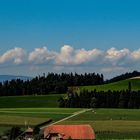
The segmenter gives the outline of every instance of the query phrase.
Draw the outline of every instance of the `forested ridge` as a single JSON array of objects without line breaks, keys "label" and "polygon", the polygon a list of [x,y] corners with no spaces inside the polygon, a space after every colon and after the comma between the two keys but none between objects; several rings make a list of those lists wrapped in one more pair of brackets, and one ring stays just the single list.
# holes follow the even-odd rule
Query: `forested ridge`
[{"label": "forested ridge", "polygon": [[59,99],[59,105],[60,107],[73,108],[140,108],[140,91],[122,90],[124,91],[109,91],[111,90],[104,92],[106,91],[99,91],[97,92],[96,90],[92,91],[84,90],[79,93],[73,92],[68,92],[68,94],[67,98],[61,97]]},{"label": "forested ridge", "polygon": [[55,94],[59,94],[66,93],[69,86],[78,86],[95,85],[99,85],[104,83],[104,79],[102,74],[88,73],[83,74],[79,74],[75,73],[76,74],[71,73],[67,74],[67,73],[58,74],[54,73],[48,73],[47,75],[43,74],[43,76],[38,76],[29,81],[30,80],[24,81],[19,79],[15,80],[0,82],[0,96],[8,96],[27,95],[38,95]]},{"label": "forested ridge", "polygon": [[134,72],[129,72],[128,74],[128,72],[124,74],[122,74],[118,76],[116,76],[110,79],[111,80],[106,80],[106,83],[110,83],[115,82],[122,80],[123,80],[135,77],[140,76],[140,72],[136,71],[132,71]]},{"label": "forested ridge", "polygon": [[[77,88],[80,86],[96,85],[100,85],[106,83],[104,80],[104,76],[102,74],[88,73],[83,74],[71,73],[63,73],[59,74],[55,73],[48,73],[47,75],[43,74],[42,76],[38,76],[30,80],[25,81],[20,79],[8,81],[0,82],[0,96],[12,96],[33,95],[41,95],[54,94],[58,94],[67,93],[67,96],[59,98],[59,106],[62,107],[70,107],[91,108],[91,107],[96,108],[140,108],[140,91],[132,91],[131,88],[131,82],[128,83],[128,90],[116,91],[110,91],[112,90],[104,91],[95,91],[97,90],[90,91],[86,90],[80,91],[79,90],[77,94]],[[113,82],[117,80],[122,80],[133,77],[138,76],[140,73],[135,71],[131,73],[127,73],[114,78],[107,82]]]}]

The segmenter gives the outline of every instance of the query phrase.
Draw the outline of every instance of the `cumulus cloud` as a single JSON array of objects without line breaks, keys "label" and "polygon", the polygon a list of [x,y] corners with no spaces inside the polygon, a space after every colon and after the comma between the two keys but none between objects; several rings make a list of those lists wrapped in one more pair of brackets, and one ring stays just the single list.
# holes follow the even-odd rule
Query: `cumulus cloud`
[{"label": "cumulus cloud", "polygon": [[83,49],[74,50],[74,48],[72,48],[72,47],[68,45],[64,45],[61,49],[60,53],[58,54],[57,55],[55,60],[56,64],[61,65],[65,64],[68,65],[75,65],[87,63],[91,61],[95,61],[97,57],[101,56],[102,55],[102,51],[98,50],[99,49],[86,50],[82,48]]},{"label": "cumulus cloud", "polygon": [[11,49],[7,51],[2,55],[0,57],[0,63],[5,63],[11,61],[13,61],[14,64],[21,64],[22,63],[24,58],[26,54],[26,52],[21,48],[13,48],[15,49]]},{"label": "cumulus cloud", "polygon": [[100,50],[95,48],[88,50],[84,48],[78,49],[73,49],[75,48],[69,45],[65,45],[61,47],[59,52],[52,50],[54,51],[49,50],[47,47],[37,48],[27,54],[25,50],[21,48],[14,48],[7,51],[4,54],[0,55],[0,64],[9,63],[7,62],[12,63],[16,65],[26,62],[27,66],[29,64],[33,67],[39,65],[37,64],[42,64],[47,67],[47,66],[59,69],[66,69],[66,66],[69,71],[72,66],[74,69],[78,69],[78,65],[80,68],[83,67],[83,72],[86,66],[90,70],[92,66],[93,69],[99,70],[102,72],[106,72],[116,71],[114,70],[120,71],[126,69],[135,67],[138,68],[140,64],[140,49],[132,51],[126,48],[120,49],[115,48],[111,48],[107,50]]},{"label": "cumulus cloud", "polygon": [[133,51],[130,56],[133,60],[140,60],[140,49]]},{"label": "cumulus cloud", "polygon": [[39,63],[43,63],[50,60],[53,60],[56,54],[55,52],[51,51],[48,50],[47,47],[42,47],[44,48],[35,48],[34,51],[33,50],[30,54],[29,52],[29,57],[28,58],[29,62],[33,62],[38,64]]},{"label": "cumulus cloud", "polygon": [[[80,73],[85,72],[95,72],[102,73],[106,76],[108,77],[112,77],[112,75],[115,75],[126,72],[140,69],[140,48],[132,51],[126,48],[119,49],[115,48],[111,48],[107,50],[103,50],[95,48],[89,49],[84,48],[76,49],[73,47],[69,45],[65,45],[60,48],[60,51],[51,50],[46,47],[36,48],[31,51],[32,52],[27,53],[26,50],[17,47],[6,51],[6,52],[0,55],[0,67],[4,69],[4,72],[10,70],[11,72],[11,68],[14,68],[15,72],[18,68],[18,71],[22,71],[23,73],[23,67],[27,69],[27,73],[34,73],[34,75],[41,73],[48,72],[59,72],[57,73],[64,72],[76,72]],[[20,64],[24,64],[25,65],[20,65],[20,67],[15,67]]]},{"label": "cumulus cloud", "polygon": [[77,51],[76,52],[75,58],[76,64],[80,64],[92,61],[97,61],[97,58],[101,57],[103,54],[103,52],[97,49],[88,50],[88,51],[84,49],[81,49]]},{"label": "cumulus cloud", "polygon": [[59,65],[66,64],[73,64],[74,50],[71,46],[67,45],[64,45],[61,49],[59,54],[58,52],[55,59],[55,63]]},{"label": "cumulus cloud", "polygon": [[106,61],[111,63],[111,64],[115,66],[115,65],[119,64],[123,64],[125,60],[126,62],[128,58],[129,58],[130,54],[130,53],[129,49],[124,48],[124,49],[119,50],[115,48],[110,48],[110,49],[106,51],[105,55],[105,59]]}]

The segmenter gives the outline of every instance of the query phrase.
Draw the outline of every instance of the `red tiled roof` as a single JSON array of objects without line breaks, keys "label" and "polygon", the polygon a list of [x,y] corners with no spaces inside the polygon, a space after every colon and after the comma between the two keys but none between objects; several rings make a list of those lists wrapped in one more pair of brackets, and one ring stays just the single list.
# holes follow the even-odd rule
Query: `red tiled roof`
[{"label": "red tiled roof", "polygon": [[44,134],[44,138],[48,136],[50,134],[57,134],[55,133],[61,134],[63,139],[67,139],[71,137],[73,139],[86,139],[91,140],[95,139],[95,134],[93,130],[90,125],[53,125],[51,126],[50,126],[46,128],[45,127]]}]

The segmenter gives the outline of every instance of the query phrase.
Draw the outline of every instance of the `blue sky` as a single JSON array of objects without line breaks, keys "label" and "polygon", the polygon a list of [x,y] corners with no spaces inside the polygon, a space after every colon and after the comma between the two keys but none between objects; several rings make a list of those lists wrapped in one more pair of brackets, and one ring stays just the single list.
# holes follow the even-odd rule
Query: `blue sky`
[{"label": "blue sky", "polygon": [[[92,71],[104,73],[108,77],[124,72],[139,69],[138,56],[140,45],[139,36],[140,38],[140,1],[136,0],[21,0],[23,1],[15,0],[1,0],[0,3],[0,69],[0,74],[31,75],[35,75],[50,71],[57,72],[94,72]],[[79,62],[75,62],[72,60],[69,62],[65,62],[61,59],[69,59],[71,57],[77,58],[77,54]],[[97,61],[95,57],[101,58],[102,54],[102,63],[100,65],[96,66]],[[84,55],[89,55],[91,58],[85,58]],[[114,58],[110,57],[110,51]],[[86,51],[79,51],[83,48]],[[57,63],[56,60],[62,61]],[[42,48],[46,45],[46,49]],[[34,49],[38,47],[38,51]],[[78,57],[82,57],[83,61]],[[131,61],[131,65],[127,63]],[[22,70],[26,68],[26,72]],[[31,60],[31,55],[34,56]],[[41,55],[45,57],[40,58]],[[98,57],[97,54],[101,54]],[[125,64],[119,64],[123,62]],[[98,51],[103,53],[99,53]]]}]

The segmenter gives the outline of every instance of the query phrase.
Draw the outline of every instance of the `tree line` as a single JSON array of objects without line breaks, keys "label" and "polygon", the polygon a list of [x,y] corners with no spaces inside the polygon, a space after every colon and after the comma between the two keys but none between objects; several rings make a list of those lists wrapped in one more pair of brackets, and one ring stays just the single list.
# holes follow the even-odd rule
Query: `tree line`
[{"label": "tree line", "polygon": [[88,73],[83,74],[79,74],[75,73],[76,74],[71,73],[67,74],[67,73],[58,74],[54,73],[48,73],[47,75],[43,74],[43,76],[38,76],[34,78],[31,80],[24,81],[20,79],[8,81],[0,82],[0,96],[8,96],[27,95],[40,95],[53,94],[57,94],[66,93],[69,86],[81,86],[92,85],[96,85],[103,84],[104,82],[104,78],[102,74]]},{"label": "tree line", "polygon": [[140,72],[136,71],[132,71],[134,72],[129,72],[128,74],[128,72],[124,74],[122,74],[113,78],[109,80],[106,80],[106,83],[110,83],[115,82],[122,80],[128,79],[134,77],[140,76]]},{"label": "tree line", "polygon": [[112,90],[106,91],[97,91],[95,90],[93,91],[84,90],[79,93],[73,92],[69,92],[67,97],[60,97],[59,100],[59,105],[60,107],[73,108],[140,108],[140,91],[132,91],[128,90],[116,91],[110,91]]}]

